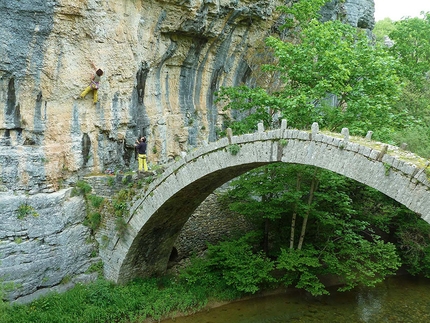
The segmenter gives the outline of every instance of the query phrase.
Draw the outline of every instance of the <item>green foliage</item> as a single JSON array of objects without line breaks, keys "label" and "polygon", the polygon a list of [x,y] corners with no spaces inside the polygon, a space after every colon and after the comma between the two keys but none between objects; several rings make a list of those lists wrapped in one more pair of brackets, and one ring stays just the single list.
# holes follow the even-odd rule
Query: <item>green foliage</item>
[{"label": "green foliage", "polygon": [[92,207],[96,209],[100,208],[105,198],[95,195],[92,194],[87,196],[88,199],[91,204]]},{"label": "green foliage", "polygon": [[[0,277],[0,322],[2,322],[1,319],[1,313],[6,309],[8,304],[5,302],[5,298],[8,292],[13,291],[13,290],[15,286],[13,282],[6,283],[3,281],[3,277]],[[0,264],[1,266],[1,262]]]},{"label": "green foliage", "polygon": [[78,195],[85,196],[91,192],[92,188],[87,182],[80,180],[78,181],[77,181],[76,185],[73,189],[72,192],[72,196],[76,196]]},{"label": "green foliage", "polygon": [[430,157],[430,85],[429,76],[430,68],[428,63],[430,55],[430,42],[428,36],[430,32],[430,13],[426,13],[422,18],[407,18],[394,23],[394,28],[389,35],[394,42],[394,46],[386,50],[392,55],[400,60],[398,68],[398,72],[404,85],[402,94],[398,103],[394,108],[396,116],[395,122],[399,125],[392,137],[395,144],[399,145],[403,143],[407,143],[410,150],[424,157]]},{"label": "green foliage", "polygon": [[[248,88],[244,86],[233,88],[221,88],[218,94],[218,102],[223,102],[225,109],[238,112],[239,117],[228,125],[237,133],[252,131],[258,121],[262,120],[266,128],[271,128],[275,116],[286,119],[297,128],[309,128],[313,122],[318,122],[322,128],[339,131],[343,127],[348,127],[352,134],[365,135],[369,129],[377,131],[376,136],[389,134],[393,125],[391,106],[397,101],[400,91],[400,83],[396,73],[397,61],[381,48],[371,46],[365,33],[338,21],[329,21],[322,23],[315,19],[306,20],[305,17],[309,17],[309,11],[319,7],[323,1],[300,1],[288,9],[297,18],[291,20],[294,24],[298,23],[294,39],[287,41],[271,36],[265,42],[277,59],[276,63],[263,66],[264,70],[271,73],[276,72],[282,81],[282,88],[274,92],[269,88]],[[302,5],[306,9],[302,18],[301,13]],[[238,125],[234,124],[239,120],[242,121]]]},{"label": "green foliage", "polygon": [[[232,182],[232,188],[223,199],[229,202],[231,209],[249,218],[257,227],[269,229],[269,253],[277,262],[277,270],[284,270],[283,283],[304,289],[314,295],[319,295],[327,293],[319,278],[328,274],[338,276],[343,283],[341,290],[347,290],[359,285],[373,286],[387,276],[393,274],[401,264],[395,246],[391,243],[385,243],[375,232],[376,223],[382,230],[388,230],[390,218],[375,218],[374,210],[369,205],[377,192],[367,195],[363,194],[363,186],[353,181],[328,171],[319,170],[317,173],[313,167],[281,164],[272,164],[244,174]],[[303,222],[306,214],[308,215],[305,242],[301,251],[290,247],[291,218],[294,212],[298,215],[296,226]],[[319,185],[309,205],[309,193],[314,175]],[[384,208],[384,213],[396,214],[397,206]],[[297,230],[293,232],[295,242],[299,237]],[[301,180],[298,188],[297,178]],[[368,219],[372,216],[372,224]],[[269,225],[262,225],[269,221]]]},{"label": "green foliage", "polygon": [[241,86],[233,88],[223,86],[217,94],[217,102],[223,102],[228,103],[223,110],[232,110],[240,112],[241,122],[235,122],[227,119],[225,123],[225,127],[230,127],[234,134],[241,134],[253,132],[257,130],[257,125],[261,120],[266,128],[271,128],[274,114],[279,111],[278,105],[282,102],[278,99],[268,94],[264,89],[258,88],[251,89],[245,86]]},{"label": "green foliage", "polygon": [[418,216],[418,215],[403,207],[391,217],[391,222],[390,231],[394,234],[395,238],[394,243],[396,244],[398,252],[409,273],[413,275],[424,275],[425,277],[430,278],[430,225]]},{"label": "green foliage", "polygon": [[284,147],[288,145],[288,140],[282,139],[280,139],[279,142],[282,147]]},{"label": "green foliage", "polygon": [[376,40],[376,42],[380,45],[384,45],[385,37],[390,35],[395,29],[394,22],[390,18],[386,18],[384,19],[376,22],[373,31],[372,31],[375,36]]},{"label": "green foliage", "polygon": [[[424,158],[430,158],[430,91],[419,94],[408,93],[417,98],[420,97],[421,102],[417,102],[412,99],[408,99],[408,94],[405,94],[402,98],[402,102],[407,100],[408,102],[407,108],[402,108],[403,112],[398,114],[399,118],[404,115],[405,125],[403,128],[398,130],[391,135],[391,139],[395,145],[400,146],[406,142],[408,150]],[[403,107],[405,107],[405,103],[403,103]],[[417,103],[415,106],[413,102]]]},{"label": "green foliage", "polygon": [[38,217],[39,215],[32,206],[26,203],[19,205],[17,212],[17,217],[18,219],[22,220],[29,215],[31,215],[34,217]]},{"label": "green foliage", "polygon": [[347,239],[340,240],[334,251],[325,253],[322,258],[323,262],[328,266],[328,271],[339,276],[345,284],[337,290],[342,291],[346,291],[360,285],[373,287],[378,283],[384,280],[386,276],[395,274],[401,264],[399,256],[397,255],[395,246],[390,243],[385,243],[381,240],[377,239],[370,241],[361,238],[351,242]]},{"label": "green foliage", "polygon": [[219,271],[212,270],[209,261],[205,258],[193,256],[191,259],[191,264],[182,270],[179,275],[180,282],[184,283],[190,286],[190,288],[199,292],[199,294],[207,294],[207,291],[210,291],[210,296],[219,300],[234,300],[244,295],[232,286],[227,284],[225,280],[219,275],[221,275]]},{"label": "green foliage", "polygon": [[388,176],[390,172],[391,166],[390,164],[384,162],[383,164],[385,171],[385,176]]},{"label": "green foliage", "polygon": [[15,243],[18,244],[22,243],[23,239],[22,241],[22,237],[15,237],[14,240]]},{"label": "green foliage", "polygon": [[[294,208],[295,203],[304,195],[310,184],[307,180],[303,187],[303,191],[297,191],[295,181],[297,172],[303,171],[309,174],[311,173],[311,169],[297,165],[292,165],[288,167],[283,163],[279,163],[257,168],[248,172],[241,176],[231,182],[231,188],[223,198],[229,202],[229,208],[234,211],[246,216],[256,224],[261,225],[263,220],[267,218],[272,220],[279,219]],[[289,190],[292,186],[295,190]],[[264,207],[260,206],[264,203]]]},{"label": "green foliage", "polygon": [[88,227],[92,230],[95,231],[99,228],[102,218],[101,214],[98,212],[90,212],[92,213],[88,213],[83,223],[84,225]]},{"label": "green foliage", "polygon": [[97,230],[101,224],[102,218],[101,214],[104,198],[93,194],[88,194],[91,190],[90,185],[84,185],[83,184],[84,188],[81,192],[86,192],[84,196],[87,206],[87,212],[86,217],[83,223],[86,226],[90,228],[93,232]]},{"label": "green foliage", "polygon": [[110,177],[112,176],[108,177],[107,181],[107,185],[111,187],[113,186],[115,181],[114,177]]},{"label": "green foliage", "polygon": [[251,232],[239,239],[234,241],[224,241],[217,245],[208,245],[207,256],[211,269],[220,272],[222,278],[228,286],[233,286],[238,292],[253,293],[258,291],[262,285],[266,285],[276,280],[270,275],[274,267],[273,262],[268,259],[261,253],[257,253],[253,252],[253,246],[249,240],[255,240],[255,234]]},{"label": "green foliage", "polygon": [[399,57],[401,64],[399,67],[400,75],[412,82],[416,86],[418,91],[428,87],[428,78],[426,75],[430,70],[428,62],[430,55],[430,41],[428,37],[430,30],[430,13],[420,18],[408,18],[395,22],[395,28],[389,35],[394,42],[394,46],[390,50],[393,54]]},{"label": "green foliage", "polygon": [[319,269],[323,266],[318,259],[318,252],[313,248],[298,250],[290,249],[286,250],[283,247],[277,261],[276,268],[285,271],[285,273],[281,280],[287,286],[295,284],[295,287],[303,289],[309,292],[314,296],[329,294],[324,285],[320,281],[315,273],[315,268]]},{"label": "green foliage", "polygon": [[[232,120],[227,120],[227,125],[236,133],[252,132],[261,120],[267,129],[277,125],[277,120],[284,118],[299,128],[308,128],[315,120],[323,128],[337,131],[347,126],[352,134],[363,135],[370,129],[376,132],[379,139],[395,140],[406,139],[411,148],[426,156],[429,151],[426,138],[430,128],[430,100],[428,78],[428,23],[430,19],[428,15],[422,20],[408,19],[390,26],[390,36],[397,44],[390,49],[370,45],[366,34],[338,21],[318,22],[316,13],[324,1],[299,1],[280,8],[286,15],[286,27],[294,29],[288,33],[290,38],[282,40],[273,36],[266,39],[268,50],[276,57],[263,66],[263,70],[280,78],[282,86],[267,83],[255,88],[241,87],[219,89],[217,102],[222,102],[225,110],[231,110]],[[285,271],[284,282],[303,288],[315,295],[324,294],[325,290],[318,277],[328,274],[337,275],[343,282],[342,291],[361,285],[372,286],[397,270],[403,261],[412,273],[422,273],[428,265],[428,251],[423,228],[405,228],[396,216],[405,213],[399,205],[383,199],[380,194],[330,172],[320,171],[314,173],[312,167],[271,165],[247,173],[232,182],[232,188],[224,198],[229,201],[231,209],[245,216],[261,229],[262,245],[271,246],[267,253],[278,260],[278,269]],[[294,242],[300,239],[298,247],[302,247],[302,240],[306,236],[302,250],[294,250]],[[396,249],[392,242],[409,246]],[[372,199],[382,201],[376,206]],[[384,165],[387,175],[390,167]],[[390,239],[394,234],[398,240]],[[421,243],[415,243],[414,236]],[[300,234],[297,227],[302,226]]]},{"label": "green foliage", "polygon": [[282,28],[288,28],[289,30],[296,31],[305,25],[321,17],[320,16],[319,11],[323,5],[330,0],[313,0],[311,1],[298,1],[288,6],[280,6],[279,10],[286,14],[285,24]]},{"label": "green foliage", "polygon": [[99,261],[99,262],[91,264],[89,268],[86,271],[86,273],[93,273],[95,272],[99,274],[101,278],[103,275],[103,271],[104,265],[102,261]]},{"label": "green foliage", "polygon": [[[299,44],[285,42],[273,37],[269,37],[266,42],[274,51],[280,62],[277,66],[267,66],[266,69],[275,69],[280,72],[285,83],[285,87],[279,97],[291,99],[290,107],[285,107],[282,112],[294,124],[298,124],[301,128],[309,126],[313,121],[317,121],[324,127],[334,130],[339,130],[342,126],[350,128],[351,133],[364,134],[369,129],[379,129],[384,128],[391,117],[389,108],[396,100],[400,89],[395,70],[396,62],[382,50],[369,45],[367,35],[363,32],[358,32],[352,27],[337,21],[331,21],[323,23],[312,21],[307,28],[302,31]],[[328,101],[328,94],[336,95],[336,100]],[[307,115],[302,115],[305,110]]]},{"label": "green foliage", "polygon": [[117,216],[122,216],[124,212],[127,208],[127,206],[126,202],[116,200],[118,201],[114,201],[114,207]]},{"label": "green foliage", "polygon": [[112,202],[113,207],[115,215],[118,217],[122,217],[126,215],[128,211],[128,201],[130,201],[133,197],[135,193],[135,191],[131,189],[122,189],[113,197]]},{"label": "green foliage", "polygon": [[161,278],[144,280],[138,279],[125,285],[117,285],[101,279],[87,285],[77,285],[72,289],[62,294],[53,293],[37,300],[27,305],[7,305],[0,308],[0,323],[32,323],[53,322],[76,323],[115,322],[142,322],[146,319],[159,320],[175,312],[189,313],[202,308],[207,302],[210,289],[192,288],[186,284],[180,284],[173,279]]},{"label": "green foliage", "polygon": [[240,150],[240,146],[236,144],[232,144],[234,145],[229,145],[228,148],[229,152],[234,156],[238,154]]},{"label": "green foliage", "polygon": [[181,277],[191,283],[195,283],[202,277],[209,275],[211,281],[207,283],[211,284],[215,281],[222,285],[229,286],[239,293],[254,293],[260,290],[262,286],[267,286],[276,281],[271,275],[274,268],[274,263],[263,255],[261,252],[253,252],[253,243],[255,243],[256,235],[253,231],[236,240],[222,242],[217,245],[208,245],[208,249],[204,260],[198,261],[185,272]]}]

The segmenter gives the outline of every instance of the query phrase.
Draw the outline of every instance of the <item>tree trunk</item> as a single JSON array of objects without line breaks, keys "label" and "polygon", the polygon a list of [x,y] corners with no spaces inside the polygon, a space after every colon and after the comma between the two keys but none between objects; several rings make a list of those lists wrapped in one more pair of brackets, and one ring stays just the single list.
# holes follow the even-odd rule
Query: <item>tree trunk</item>
[{"label": "tree trunk", "polygon": [[317,168],[315,168],[315,171],[312,179],[310,191],[308,201],[308,205],[306,213],[303,220],[301,233],[297,249],[301,250],[303,243],[306,230],[307,223],[310,211],[310,207],[312,203],[315,191],[316,191],[317,187],[318,181],[316,177]]},{"label": "tree trunk", "polygon": [[[295,229],[297,213],[298,205],[298,201],[296,201],[293,212],[291,224],[290,239],[290,249],[293,249],[294,247]],[[296,188],[297,193],[300,189],[301,185],[302,174],[299,172],[297,175]]]}]

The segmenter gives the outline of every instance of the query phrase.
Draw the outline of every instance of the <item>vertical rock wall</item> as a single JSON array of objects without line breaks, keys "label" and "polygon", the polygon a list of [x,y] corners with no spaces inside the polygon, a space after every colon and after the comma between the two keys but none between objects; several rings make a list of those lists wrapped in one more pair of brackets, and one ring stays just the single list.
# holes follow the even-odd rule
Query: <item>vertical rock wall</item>
[{"label": "vertical rock wall", "polygon": [[78,197],[70,198],[70,189],[48,194],[36,194],[31,196],[21,195],[9,195],[5,193],[0,193],[1,224],[0,229],[0,284],[6,283],[12,287],[8,295],[10,299],[46,290],[79,274],[84,274],[91,264],[96,261],[96,247],[87,227],[82,224],[85,217],[85,204],[82,198]]},{"label": "vertical rock wall", "polygon": [[[129,167],[135,165],[133,144],[139,135],[147,135],[149,143],[150,162],[166,161],[206,141],[216,140],[216,131],[222,121],[214,102],[214,92],[222,85],[237,84],[247,70],[243,58],[253,47],[253,43],[266,33],[272,23],[275,6],[282,2],[273,0],[255,1],[172,1],[157,1],[123,0],[117,1],[77,0],[38,1],[0,1],[0,18],[2,30],[0,34],[0,103],[4,105],[0,117],[0,157],[11,156],[18,167],[8,171],[8,178],[3,185],[10,189],[19,182],[24,190],[34,188],[30,178],[37,171],[37,185],[50,184],[56,186],[59,179],[66,179],[75,174],[103,171],[107,167]],[[93,63],[104,71],[99,92],[99,102],[93,106],[91,93],[83,100],[75,99],[87,85],[94,72]],[[3,173],[11,164],[0,160],[0,169]],[[40,161],[35,166],[28,156],[32,154]],[[31,183],[22,183],[25,177],[29,178]]]}]

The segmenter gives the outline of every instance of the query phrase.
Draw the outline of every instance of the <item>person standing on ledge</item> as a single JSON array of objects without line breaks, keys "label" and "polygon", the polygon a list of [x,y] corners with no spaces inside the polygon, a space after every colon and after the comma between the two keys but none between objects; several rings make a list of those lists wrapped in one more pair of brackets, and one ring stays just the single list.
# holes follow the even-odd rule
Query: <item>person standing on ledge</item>
[{"label": "person standing on ledge", "polygon": [[145,137],[141,137],[139,142],[137,139],[136,142],[135,146],[138,151],[138,169],[140,173],[143,169],[143,171],[147,172],[148,170],[146,159],[146,152],[147,146],[146,139]]},{"label": "person standing on ledge", "polygon": [[97,69],[95,65],[92,63],[93,66],[96,71],[92,78],[90,83],[85,90],[81,93],[79,98],[85,98],[86,95],[91,91],[93,91],[93,102],[95,105],[98,101],[98,91],[100,84],[101,76],[103,75],[103,71],[101,69]]}]

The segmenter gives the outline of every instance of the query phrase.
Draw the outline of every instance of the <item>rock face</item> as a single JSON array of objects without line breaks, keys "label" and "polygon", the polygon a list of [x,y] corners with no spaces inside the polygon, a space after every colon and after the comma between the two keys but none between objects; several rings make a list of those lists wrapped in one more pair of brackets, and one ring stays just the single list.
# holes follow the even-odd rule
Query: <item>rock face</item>
[{"label": "rock face", "polygon": [[[84,260],[92,248],[84,243],[90,232],[81,225],[85,212],[82,203],[68,197],[63,188],[85,174],[102,172],[107,168],[136,168],[134,142],[139,135],[146,135],[148,139],[148,155],[150,164],[166,162],[206,141],[215,141],[223,122],[222,112],[215,102],[214,94],[220,87],[250,82],[252,77],[247,61],[260,41],[270,32],[276,31],[276,6],[290,1],[274,0],[106,0],[24,0],[16,1],[0,0],[0,150],[0,279],[21,284],[20,295],[32,293],[36,289],[57,284],[61,276],[80,274],[90,262]],[[324,20],[341,17],[353,25],[370,30],[373,26],[374,0],[334,0],[323,9]],[[88,84],[94,72],[93,64],[104,71],[98,92],[99,102],[94,106],[91,93],[84,99],[76,99]],[[28,202],[41,216],[33,219],[31,215],[19,221],[16,217],[19,207]],[[36,255],[41,264],[39,273],[34,271]],[[83,258],[73,258],[77,249]],[[70,240],[80,244],[69,247]],[[45,225],[52,220],[53,227]]]},{"label": "rock face", "polygon": [[[35,1],[0,1],[0,101],[4,108],[0,116],[0,166],[3,182],[7,189],[46,189],[47,184],[58,188],[58,180],[65,180],[74,174],[102,171],[108,167],[134,167],[134,141],[140,135],[147,135],[149,162],[164,162],[206,141],[215,141],[223,120],[214,99],[214,92],[221,86],[250,81],[250,71],[246,58],[272,27],[276,18],[275,7],[283,1],[271,0],[252,1],[210,0],[152,0],[148,1],[130,0],[111,1],[83,0]],[[332,19],[343,15],[352,25],[364,28],[373,28],[373,0],[348,0],[344,3],[337,1],[330,2],[323,11],[324,19]],[[105,71],[98,94],[100,102],[94,107],[91,94],[84,100],[75,99],[87,85],[94,72],[92,63]]]},{"label": "rock face", "polygon": [[0,229],[0,282],[5,281],[13,285],[9,297],[13,299],[20,296],[36,292],[41,289],[60,284],[67,277],[71,278],[84,273],[95,260],[95,244],[91,241],[90,230],[82,224],[85,217],[85,204],[82,198],[76,197],[70,198],[70,189],[48,194],[39,194],[28,196],[19,194],[15,195],[0,193],[1,224]]},{"label": "rock face", "polygon": [[[56,186],[57,181],[76,173],[103,171],[107,166],[119,167],[134,165],[134,142],[139,135],[147,135],[149,144],[148,151],[152,163],[170,159],[206,140],[213,141],[221,121],[214,100],[214,91],[222,85],[236,84],[245,80],[249,72],[244,58],[258,38],[265,34],[273,20],[272,14],[279,1],[196,1],[140,1],[136,0],[108,1],[81,0],[27,1],[0,3],[2,27],[6,32],[1,32],[0,100],[4,105],[4,111],[0,116],[0,137],[2,141],[1,157],[14,153],[17,167],[7,170],[8,176],[15,183],[29,177],[28,185],[35,186],[31,178],[36,171],[37,183],[46,182]],[[84,101],[75,99],[88,84],[94,72],[92,63],[105,71],[98,94],[100,102],[94,106],[91,93]],[[33,163],[32,154],[38,163],[32,167],[23,165]],[[1,169],[9,167],[11,163],[1,162]]]}]

